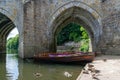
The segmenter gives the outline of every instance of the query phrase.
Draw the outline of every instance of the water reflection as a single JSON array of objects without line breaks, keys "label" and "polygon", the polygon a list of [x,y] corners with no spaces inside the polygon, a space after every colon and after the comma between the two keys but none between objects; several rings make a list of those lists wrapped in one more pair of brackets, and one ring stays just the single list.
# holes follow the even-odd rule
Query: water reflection
[{"label": "water reflection", "polygon": [[6,55],[5,54],[1,54],[0,52],[0,80],[6,80],[6,69],[5,65],[6,59]]},{"label": "water reflection", "polygon": [[[60,64],[44,63],[36,63],[32,60],[28,60],[28,59],[24,61],[25,60],[18,59],[20,58],[15,57],[15,54],[7,54],[6,57],[6,63],[4,65],[6,66],[2,66],[2,67],[6,67],[1,69],[3,69],[2,72],[6,73],[1,77],[1,74],[0,76],[0,80],[6,80],[7,77],[7,80],[76,80],[76,79],[79,74],[82,67],[81,65],[76,65]],[[2,65],[4,64],[0,63],[0,65]],[[6,77],[4,76],[5,74],[6,76]],[[0,67],[1,68],[1,66]]]},{"label": "water reflection", "polygon": [[17,59],[15,54],[7,54],[6,59],[6,76],[8,80],[17,80],[19,75],[18,64],[18,59]]}]

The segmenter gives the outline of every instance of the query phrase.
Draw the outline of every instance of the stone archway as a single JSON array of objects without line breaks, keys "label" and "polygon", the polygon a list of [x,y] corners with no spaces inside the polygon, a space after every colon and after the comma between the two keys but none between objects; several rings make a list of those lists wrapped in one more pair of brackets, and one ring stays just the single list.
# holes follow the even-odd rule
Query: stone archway
[{"label": "stone archway", "polygon": [[5,15],[1,13],[0,14],[0,52],[2,53],[6,53],[6,40],[8,35],[13,28],[15,28],[15,25],[13,21]]},{"label": "stone archway", "polygon": [[[10,22],[11,23],[7,23],[7,24],[3,26],[9,26],[7,25],[12,26],[12,24],[17,28],[20,36],[19,39],[19,55],[20,57],[23,53],[23,43],[22,45],[23,39],[23,5],[21,0],[19,1],[14,0],[13,2],[13,0],[9,0],[8,2],[8,0],[6,1],[2,0],[0,3],[0,14],[4,15]],[[0,35],[3,35],[4,37],[5,38],[7,38],[6,37],[9,33],[14,27],[3,27],[1,28],[0,26]],[[4,46],[6,44],[6,43],[5,39],[3,39],[1,43],[1,44],[5,43]],[[2,52],[5,52],[5,47],[4,47],[4,51]]]},{"label": "stone archway", "polygon": [[[55,46],[57,46],[56,42],[57,43],[57,37],[59,33],[61,32],[61,31],[64,27],[67,26],[68,24],[73,23],[77,24],[81,26],[84,27],[85,30],[86,30],[86,32],[87,32],[90,39],[90,41],[89,41],[89,48],[91,51],[96,51],[94,50],[95,48],[91,48],[95,46],[95,43],[94,43],[94,34],[91,28],[90,28],[90,26],[88,25],[83,21],[82,20],[76,17],[73,18],[73,17],[71,17],[66,20],[61,24],[56,29],[54,28],[53,33],[54,33],[54,41],[55,41]],[[75,20],[73,21],[73,20]],[[56,48],[56,47],[55,48]]]},{"label": "stone archway", "polygon": [[56,36],[57,34],[65,25],[70,23],[73,22],[74,19],[74,22],[79,24],[83,26],[84,26],[84,27],[87,31],[88,32],[92,42],[92,47],[93,51],[97,51],[98,50],[97,48],[98,42],[99,44],[100,37],[102,33],[102,28],[100,20],[101,19],[99,15],[100,14],[96,14],[98,13],[89,7],[83,4],[78,2],[79,3],[75,2],[70,2],[72,3],[69,3],[63,6],[54,13],[51,18],[53,19],[49,21],[52,21],[49,24],[51,29],[51,33],[50,33],[52,37],[51,42],[51,46],[50,44],[51,50],[51,51],[55,52],[56,50]]}]

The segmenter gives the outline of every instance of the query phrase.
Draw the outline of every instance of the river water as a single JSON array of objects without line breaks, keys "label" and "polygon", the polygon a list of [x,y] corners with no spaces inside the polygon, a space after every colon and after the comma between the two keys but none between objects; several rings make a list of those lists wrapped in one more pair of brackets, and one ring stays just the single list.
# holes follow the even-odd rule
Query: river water
[{"label": "river water", "polygon": [[51,63],[45,63],[37,62],[37,63],[32,60],[26,59],[27,60],[23,60],[19,58],[14,54],[7,54],[3,55],[0,55],[0,80],[76,80],[76,79],[80,73],[82,68],[84,67],[80,64],[66,64],[68,63],[63,64]]}]

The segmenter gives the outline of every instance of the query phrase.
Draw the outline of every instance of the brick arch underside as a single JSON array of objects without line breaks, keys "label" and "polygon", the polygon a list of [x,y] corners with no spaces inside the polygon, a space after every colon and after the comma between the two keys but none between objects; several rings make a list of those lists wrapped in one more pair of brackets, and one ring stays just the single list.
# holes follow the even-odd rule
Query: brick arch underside
[{"label": "brick arch underside", "polygon": [[[50,25],[51,33],[50,33],[52,36],[51,44],[52,43],[50,46],[51,46],[51,50],[54,51],[56,51],[56,37],[57,35],[63,27],[66,27],[64,26],[74,21],[76,23],[77,23],[82,26],[86,29],[90,37],[92,42],[91,41],[92,45],[92,49],[94,49],[91,51],[97,51],[97,48],[96,48],[99,42],[101,34],[102,34],[102,28],[100,24],[102,23],[100,23],[100,19],[101,19],[99,15],[93,11],[91,14],[91,12],[80,7],[75,5],[74,5],[66,9],[65,7],[64,10],[60,12],[59,11],[55,13],[56,14],[51,16],[53,17],[51,17],[52,19],[49,25]],[[93,14],[94,13],[96,14]],[[56,15],[57,14],[57,17]]]},{"label": "brick arch underside", "polygon": [[[14,24],[13,20],[10,19],[10,17],[9,13],[5,12],[7,11],[1,10],[3,11],[0,10],[1,11],[0,14],[0,53],[6,53],[6,41],[7,37],[11,30],[15,28],[15,24]],[[6,13],[7,13],[7,14],[6,15]],[[8,18],[8,16],[9,16],[9,17]]]}]

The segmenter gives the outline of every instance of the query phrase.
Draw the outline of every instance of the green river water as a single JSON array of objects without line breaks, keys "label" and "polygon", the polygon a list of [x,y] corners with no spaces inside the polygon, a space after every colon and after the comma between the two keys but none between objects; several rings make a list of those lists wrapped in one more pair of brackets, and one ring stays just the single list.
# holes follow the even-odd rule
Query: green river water
[{"label": "green river water", "polygon": [[68,63],[61,64],[53,63],[55,64],[51,63],[45,63],[37,62],[37,63],[32,60],[26,59],[28,60],[23,60],[18,58],[15,54],[7,54],[3,55],[0,55],[0,80],[76,80],[76,79],[80,73],[82,68],[84,67],[79,64],[69,64],[71,63],[67,64]]}]

